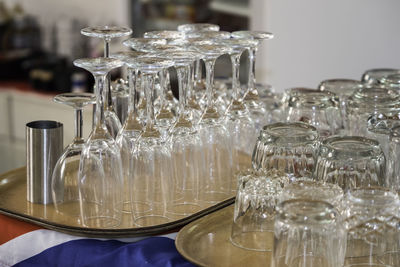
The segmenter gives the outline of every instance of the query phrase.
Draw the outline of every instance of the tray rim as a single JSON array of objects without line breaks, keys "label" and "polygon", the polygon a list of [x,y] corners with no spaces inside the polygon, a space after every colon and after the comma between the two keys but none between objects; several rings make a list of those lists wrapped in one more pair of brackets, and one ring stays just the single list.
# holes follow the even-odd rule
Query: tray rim
[{"label": "tray rim", "polygon": [[[206,220],[205,221],[209,219],[208,217],[216,214],[208,214],[196,220],[191,222],[181,228],[177,235],[175,239],[175,246],[179,254],[183,257],[188,261],[198,266],[206,267],[208,265],[205,265],[201,262],[190,256],[182,249],[183,245],[180,245],[183,239],[181,236],[184,231],[187,231],[187,229],[192,227],[194,223],[200,224],[200,221]],[[222,212],[223,209],[234,208],[233,203],[230,204],[220,209],[219,212]]]},{"label": "tray rim", "polygon": [[[154,235],[175,230],[214,212],[231,205],[235,201],[235,197],[232,197],[225,200],[191,215],[180,219],[163,224],[143,227],[131,228],[118,228],[112,229],[90,228],[66,225],[49,221],[39,218],[13,211],[14,210],[5,208],[0,206],[0,214],[8,216],[52,230],[74,235],[96,237],[134,237],[148,235]],[[8,176],[15,175],[15,173],[26,170],[26,166],[11,170],[10,170],[0,175],[0,180]]]}]

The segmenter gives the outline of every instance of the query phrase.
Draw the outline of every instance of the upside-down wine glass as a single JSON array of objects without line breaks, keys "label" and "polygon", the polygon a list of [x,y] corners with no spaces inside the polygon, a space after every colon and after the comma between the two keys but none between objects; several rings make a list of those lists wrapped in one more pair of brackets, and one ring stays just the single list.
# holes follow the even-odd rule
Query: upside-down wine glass
[{"label": "upside-down wine glass", "polygon": [[173,65],[172,61],[157,57],[150,57],[146,56],[131,60],[128,64],[135,65],[138,70],[142,73],[142,81],[145,89],[147,110],[147,118],[146,125],[143,132],[137,141],[133,154],[133,159],[130,168],[130,181],[132,212],[134,223],[139,226],[147,226],[156,225],[169,222],[171,220],[166,215],[165,204],[170,187],[174,180],[171,159],[171,151],[170,144],[163,139],[159,130],[155,124],[154,107],[154,83],[158,72]]},{"label": "upside-down wine glass", "polygon": [[116,227],[121,223],[123,203],[123,177],[120,150],[114,139],[110,134],[106,126],[103,101],[106,99],[105,87],[105,82],[108,72],[123,65],[120,60],[108,58],[87,58],[74,60],[74,65],[85,69],[92,73],[95,79],[96,108],[94,127],[88,139],[85,144],[81,157],[79,169],[79,179],[78,183],[81,215],[82,222],[84,226],[92,228],[112,228]]},{"label": "upside-down wine glass", "polygon": [[[81,34],[89,37],[102,38],[104,42],[104,57],[107,58],[109,57],[109,48],[111,39],[116,38],[127,36],[131,34],[132,30],[128,28],[116,26],[105,26],[101,27],[88,27],[81,30]],[[105,82],[105,90],[106,98],[104,102],[104,112],[106,125],[111,135],[115,138],[122,126],[120,121],[113,109],[112,103],[112,99],[110,87],[110,79],[108,76]]]},{"label": "upside-down wine glass", "polygon": [[119,52],[111,55],[112,58],[116,58],[124,62],[127,67],[129,87],[129,91],[128,112],[127,117],[122,127],[117,136],[116,141],[121,151],[121,156],[124,178],[124,205],[123,212],[130,213],[131,209],[130,199],[129,180],[131,177],[129,172],[134,148],[139,137],[143,129],[143,122],[139,120],[139,117],[137,111],[138,90],[140,86],[141,79],[140,78],[140,72],[136,69],[136,65],[131,63],[136,58],[146,55],[146,53],[137,51],[125,51],[123,52]]},{"label": "upside-down wine glass", "polygon": [[202,58],[205,63],[206,69],[206,77],[207,105],[198,125],[203,144],[205,156],[205,169],[208,173],[201,179],[200,190],[200,197],[206,204],[213,204],[229,197],[231,193],[231,180],[233,179],[232,170],[232,161],[230,145],[229,133],[223,122],[223,118],[214,104],[213,97],[214,89],[213,84],[215,60],[220,56],[231,52],[231,47],[220,45],[208,45],[201,44],[199,45],[194,45],[194,49],[202,54]]},{"label": "upside-down wine glass", "polygon": [[[249,39],[230,39],[221,41],[232,48],[230,55],[232,66],[232,99],[225,113],[226,124],[231,137],[233,171],[236,172],[247,169],[251,164],[251,153],[257,137],[257,133],[254,122],[251,117],[249,111],[243,103],[240,92],[239,69],[241,55],[245,51],[247,46],[256,45],[257,41]],[[234,188],[236,191],[236,186]]]},{"label": "upside-down wine glass", "polygon": [[82,128],[83,124],[83,108],[90,104],[94,104],[96,99],[94,94],[88,93],[64,93],[54,97],[54,102],[65,104],[74,108],[75,126],[75,136],[72,143],[66,147],[63,153],[57,162],[53,170],[51,187],[53,199],[56,211],[66,216],[70,216],[79,221],[79,203],[78,180],[78,174],[80,157],[83,149],[84,142],[85,142],[82,136],[83,130]]},{"label": "upside-down wine glass", "polygon": [[252,39],[258,41],[257,45],[252,45],[247,47],[248,53],[249,66],[248,81],[248,86],[247,90],[244,94],[244,102],[246,106],[249,110],[252,115],[254,122],[255,120],[257,130],[261,129],[261,127],[268,123],[267,118],[265,106],[260,100],[256,86],[255,69],[255,60],[257,48],[261,41],[271,39],[273,38],[273,34],[268,32],[258,31],[236,31],[231,34],[232,38],[237,39]]},{"label": "upside-down wine glass", "polygon": [[195,126],[187,115],[186,108],[187,104],[186,89],[191,80],[188,75],[190,66],[200,55],[199,53],[178,51],[165,53],[159,55],[174,60],[174,66],[177,72],[179,93],[179,112],[176,122],[170,130],[171,143],[172,149],[172,154],[175,182],[167,200],[167,212],[173,216],[188,216],[200,210],[201,208],[198,197],[199,181],[204,178],[204,172],[205,168],[204,164],[203,149],[200,136]]}]

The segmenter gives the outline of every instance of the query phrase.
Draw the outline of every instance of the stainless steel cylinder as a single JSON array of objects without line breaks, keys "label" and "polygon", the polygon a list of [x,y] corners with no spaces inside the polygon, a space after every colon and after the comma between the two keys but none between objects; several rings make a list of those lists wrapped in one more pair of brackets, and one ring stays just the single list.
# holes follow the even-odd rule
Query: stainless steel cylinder
[{"label": "stainless steel cylinder", "polygon": [[51,185],[52,172],[57,161],[61,155],[63,150],[63,124],[59,122],[53,121],[42,120],[26,123],[26,145],[27,177],[27,201],[34,203],[47,204],[52,202]]}]

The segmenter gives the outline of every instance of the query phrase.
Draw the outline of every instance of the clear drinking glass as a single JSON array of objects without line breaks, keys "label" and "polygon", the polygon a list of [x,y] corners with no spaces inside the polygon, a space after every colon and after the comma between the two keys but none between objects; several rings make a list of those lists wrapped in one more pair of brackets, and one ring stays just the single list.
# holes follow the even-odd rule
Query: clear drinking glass
[{"label": "clear drinking glass", "polygon": [[223,54],[230,53],[231,49],[229,47],[220,45],[195,45],[194,48],[202,54],[202,58],[206,66],[207,105],[198,125],[200,134],[204,148],[205,162],[207,173],[200,182],[200,199],[206,203],[205,205],[213,204],[225,199],[230,196],[231,192],[232,169],[232,162],[229,133],[223,123],[223,118],[216,107],[213,100],[214,90],[213,84],[214,72],[214,65],[217,58]]},{"label": "clear drinking glass", "polygon": [[383,83],[383,79],[387,76],[393,74],[400,74],[400,70],[399,69],[385,68],[379,68],[377,69],[371,69],[364,72],[361,79],[362,82],[371,85],[378,85]]},{"label": "clear drinking glass", "polygon": [[[108,58],[110,53],[109,50],[111,39],[116,38],[127,36],[131,34],[132,30],[128,28],[124,27],[114,26],[102,26],[98,27],[88,27],[81,30],[81,34],[86,36],[98,38],[102,38],[104,42],[104,57]],[[104,102],[104,106],[105,124],[111,135],[115,138],[122,126],[120,121],[113,109],[111,91],[110,89],[111,83],[108,76],[105,82],[105,90],[106,98]]]},{"label": "clear drinking glass", "polygon": [[301,122],[285,123],[278,122],[264,126],[260,133],[255,145],[252,156],[253,169],[262,169],[266,170],[275,169],[289,175],[292,181],[299,177],[310,176],[314,168],[316,155],[317,155],[319,146],[319,135],[315,127]]},{"label": "clear drinking glass", "polygon": [[[269,173],[260,171],[249,170],[238,174],[238,186],[235,204],[235,208],[230,240],[235,246],[245,249],[260,251],[272,251],[273,237],[273,226],[275,214],[275,208],[278,196],[282,190],[282,179],[274,174],[270,175]],[[289,180],[283,176],[284,180]]]},{"label": "clear drinking glass", "polygon": [[146,53],[137,51],[126,51],[124,52],[119,52],[111,55],[112,58],[116,58],[122,61],[127,66],[129,89],[129,96],[127,117],[121,129],[118,133],[116,140],[121,152],[121,156],[124,180],[124,205],[123,212],[130,213],[131,210],[129,182],[131,178],[130,171],[131,173],[131,165],[134,149],[137,141],[143,130],[143,126],[144,122],[139,120],[139,117],[137,109],[137,104],[139,88],[141,85],[140,73],[136,68],[135,59],[142,56],[146,55]]},{"label": "clear drinking glass", "polygon": [[78,175],[80,158],[85,142],[82,136],[83,128],[83,108],[90,104],[94,104],[96,100],[95,95],[90,93],[64,93],[54,97],[54,102],[65,104],[74,108],[75,128],[75,137],[72,143],[67,146],[61,156],[58,160],[53,170],[51,187],[53,199],[53,201],[56,211],[66,216],[71,216],[75,220],[79,221],[80,210],[79,206]]},{"label": "clear drinking glass", "polygon": [[368,118],[372,115],[381,113],[383,114],[400,112],[400,95],[395,92],[395,91],[380,87],[364,87],[357,90],[348,98],[347,111],[347,115],[349,126],[349,130],[351,135],[367,136],[368,133],[367,128],[368,124],[367,123]]},{"label": "clear drinking glass", "polygon": [[354,92],[356,90],[362,87],[362,83],[360,81],[348,79],[328,79],[330,80],[325,80],[320,83],[318,87],[319,90],[333,92],[339,99],[341,116],[343,121],[343,126],[344,130],[348,130],[347,114],[346,109],[347,111],[347,100]]},{"label": "clear drinking glass", "polygon": [[111,228],[116,227],[121,223],[123,203],[123,177],[120,150],[114,139],[110,134],[106,127],[103,101],[106,101],[106,94],[105,81],[109,71],[122,66],[122,62],[116,59],[106,58],[87,58],[74,60],[74,65],[85,69],[91,72],[95,78],[96,110],[94,127],[88,139],[85,144],[81,157],[79,169],[79,183],[78,181],[80,203],[81,217],[84,226],[92,228]]},{"label": "clear drinking glass", "polygon": [[316,266],[333,267],[343,266],[346,247],[346,232],[344,228],[338,212],[332,205],[326,202],[322,201],[306,199],[293,199],[279,203],[276,209],[276,215],[274,231],[275,232],[272,262],[271,267],[312,267]]},{"label": "clear drinking glass", "polygon": [[166,214],[165,204],[169,191],[175,180],[173,173],[171,157],[171,149],[170,144],[163,139],[159,130],[154,123],[155,118],[154,113],[154,82],[158,72],[166,68],[173,66],[173,61],[155,57],[140,57],[131,61],[132,65],[135,64],[135,69],[138,69],[142,74],[141,80],[144,86],[147,102],[147,118],[146,125],[143,132],[137,140],[133,153],[133,159],[131,164],[130,181],[132,212],[134,223],[139,226],[146,226],[157,225],[169,222],[170,218]]},{"label": "clear drinking glass", "polygon": [[385,157],[379,145],[378,141],[358,136],[333,136],[322,141],[318,154],[314,172],[313,178],[320,181],[338,184],[345,192],[350,189],[363,186],[385,186],[386,165]]},{"label": "clear drinking glass", "polygon": [[244,103],[250,112],[252,116],[253,120],[256,124],[257,131],[261,129],[265,125],[268,123],[268,116],[266,116],[266,110],[264,106],[264,103],[260,100],[257,88],[256,89],[255,66],[255,61],[257,48],[261,41],[271,39],[273,38],[273,34],[268,32],[258,31],[236,31],[231,33],[231,37],[235,39],[250,39],[258,41],[256,45],[252,45],[247,47],[249,57],[248,58],[249,62],[248,83],[247,89],[243,96]]},{"label": "clear drinking glass", "polygon": [[400,230],[399,226],[400,220],[399,214],[400,207],[398,195],[387,188],[377,187],[370,187],[366,188],[358,188],[348,191],[345,197],[343,206],[346,207],[345,211],[343,215],[344,223],[348,233],[347,238],[346,266],[353,266],[353,264],[390,264],[390,266],[398,266],[399,261],[393,262],[394,259],[399,256],[399,236]]},{"label": "clear drinking glass", "polygon": [[300,121],[307,123],[316,127],[320,134],[321,138],[324,138],[331,135],[338,134],[343,128],[343,120],[339,108],[339,100],[335,94],[328,91],[308,90],[296,90],[291,93],[288,100],[289,112],[288,110],[287,121],[291,122]]}]

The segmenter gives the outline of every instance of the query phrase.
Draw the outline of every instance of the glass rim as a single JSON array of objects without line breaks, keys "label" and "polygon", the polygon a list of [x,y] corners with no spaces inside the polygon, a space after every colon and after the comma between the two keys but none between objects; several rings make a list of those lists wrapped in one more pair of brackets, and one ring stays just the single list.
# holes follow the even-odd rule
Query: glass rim
[{"label": "glass rim", "polygon": [[322,109],[333,108],[339,108],[339,99],[335,93],[330,91],[308,90],[307,92],[303,91],[302,93],[294,93],[293,95],[289,95],[288,103],[289,107],[304,108],[314,108],[312,109],[318,108]]},{"label": "glass rim", "polygon": [[399,87],[400,85],[400,71],[399,69],[399,73],[391,74],[382,78],[382,83],[388,86],[393,87]]},{"label": "glass rim", "polygon": [[342,78],[338,78],[334,79],[329,79],[321,81],[319,85],[318,84],[318,89],[322,91],[329,91],[338,94],[343,95],[350,95],[354,92],[353,91],[361,87],[362,87],[362,82],[358,80]]},{"label": "glass rim", "polygon": [[[379,186],[373,186],[369,187],[359,187],[348,190],[345,196],[347,201],[356,204],[363,206],[375,207],[379,208],[380,207],[388,207],[392,208],[394,203],[395,204],[399,205],[399,198],[398,194],[391,189]],[[376,192],[381,193],[376,195]],[[375,196],[380,198],[374,198],[374,196]]]},{"label": "glass rim", "polygon": [[363,72],[361,80],[364,82],[371,83],[381,83],[381,79],[388,75],[389,73],[393,74],[394,73],[400,73],[400,69],[390,68],[372,68],[374,69],[369,69]]},{"label": "glass rim", "polygon": [[336,136],[331,136],[322,141],[322,146],[326,146],[335,150],[353,151],[354,153],[355,148],[353,147],[349,147],[348,145],[342,146],[337,146],[339,141],[340,142],[353,142],[357,144],[361,143],[367,145],[362,148],[356,152],[364,151],[368,151],[371,149],[375,148],[379,148],[379,143],[377,140],[369,138],[362,136],[344,136],[334,135]]},{"label": "glass rim", "polygon": [[[307,141],[315,141],[319,140],[319,134],[315,126],[302,122],[277,122],[263,126],[260,132],[260,136],[261,138],[269,136],[272,137],[283,138],[287,141],[292,141],[295,143],[306,141],[302,138],[306,138],[308,137]],[[293,131],[295,128],[298,132]]]},{"label": "glass rim", "polygon": [[[292,199],[301,198],[306,199],[321,200],[324,198],[329,198],[328,200],[334,199],[338,200],[342,198],[344,194],[343,190],[336,184],[330,183],[326,183],[321,181],[317,181],[310,178],[306,179],[303,178],[297,179],[291,183],[286,186],[283,190],[280,197],[281,201]],[[317,193],[324,193],[318,195]],[[289,198],[283,199],[285,197]]]},{"label": "glass rim", "polygon": [[372,113],[381,112],[400,111],[400,95],[392,90],[386,88],[375,86],[371,87],[367,86],[363,86],[355,91],[348,99],[347,110],[351,113]]},{"label": "glass rim", "polygon": [[335,207],[331,204],[325,201],[308,199],[296,198],[298,199],[292,199],[286,200],[280,203],[276,207],[276,219],[291,224],[298,224],[302,225],[306,224],[319,225],[327,225],[336,224],[339,214]]}]

